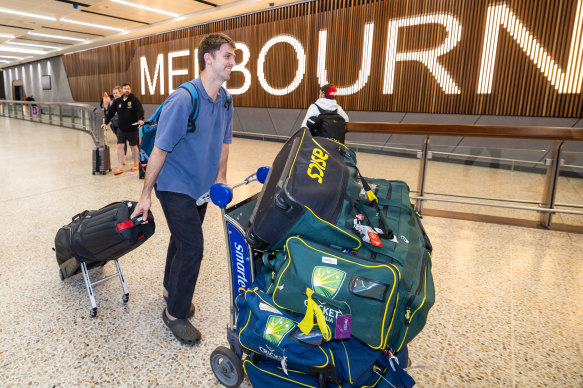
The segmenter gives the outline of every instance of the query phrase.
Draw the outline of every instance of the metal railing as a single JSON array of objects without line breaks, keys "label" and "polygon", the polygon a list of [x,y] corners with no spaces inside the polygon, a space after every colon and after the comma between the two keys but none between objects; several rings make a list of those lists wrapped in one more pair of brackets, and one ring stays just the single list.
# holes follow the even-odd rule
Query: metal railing
[{"label": "metal railing", "polygon": [[[422,214],[424,201],[446,202],[479,206],[534,211],[539,213],[538,226],[550,229],[552,224],[552,216],[557,213],[575,215],[583,215],[583,211],[571,209],[583,209],[583,205],[556,203],[559,174],[562,166],[562,154],[565,143],[569,141],[583,141],[583,128],[547,127],[464,125],[426,124],[378,123],[360,122],[348,122],[347,127],[349,133],[390,134],[423,136],[422,145],[417,149],[402,148],[403,152],[417,152],[417,156],[420,160],[418,173],[417,188],[411,198],[415,200],[417,210]],[[428,192],[426,188],[426,180],[428,172],[428,162],[432,157],[433,153],[430,149],[430,139],[435,136],[476,137],[485,138],[512,139],[528,139],[554,141],[544,162],[528,161],[528,163],[547,166],[541,201],[525,201],[512,199],[465,195],[450,193]],[[437,212],[427,209],[429,214],[449,216],[459,218],[460,213],[469,216],[460,218],[482,221],[493,221],[492,217],[480,214],[452,212]],[[524,221],[507,218],[502,223],[526,225]],[[583,232],[583,227],[567,225],[567,229],[578,232]],[[557,209],[557,206],[572,208],[570,209]],[[350,144],[350,135],[347,135],[347,144]],[[472,154],[471,158],[478,158]],[[581,166],[568,166],[578,168]],[[532,206],[520,206],[520,204]],[[449,155],[461,156],[456,154]]]},{"label": "metal railing", "polygon": [[89,104],[44,102],[30,101],[0,100],[0,116],[13,118],[37,122],[80,130],[91,135],[96,146],[104,145],[106,141],[105,136],[105,132],[101,127],[103,120],[103,115],[101,110]]}]

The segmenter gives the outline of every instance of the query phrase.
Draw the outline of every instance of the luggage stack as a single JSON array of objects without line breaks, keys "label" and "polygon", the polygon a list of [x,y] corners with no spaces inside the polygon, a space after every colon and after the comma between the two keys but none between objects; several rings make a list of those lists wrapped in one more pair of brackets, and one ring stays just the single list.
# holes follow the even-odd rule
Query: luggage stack
[{"label": "luggage stack", "polygon": [[407,367],[407,345],[424,327],[428,312],[434,302],[434,288],[431,273],[431,243],[409,199],[409,189],[405,182],[363,178],[357,168],[355,154],[341,142],[313,136],[304,128],[292,136],[277,155],[250,219],[246,235],[251,248],[263,251],[263,266],[252,287],[236,299],[237,328],[240,344],[252,355],[244,361],[244,369],[254,387],[274,385],[285,387],[309,386],[372,387],[409,387],[415,384],[403,369]]},{"label": "luggage stack", "polygon": [[[129,300],[129,293],[119,264],[118,259],[141,245],[153,235],[155,230],[155,225],[153,217],[150,211],[146,221],[140,216],[130,220],[130,216],[136,206],[136,202],[126,201],[112,203],[98,210],[91,211],[87,210],[72,217],[72,222],[60,228],[55,237],[55,250],[61,281],[82,271],[91,303],[91,316],[95,317],[97,313],[97,306],[92,288],[96,284],[114,277],[119,277],[124,292],[123,299],[124,304]],[[88,271],[92,268],[105,265],[109,261],[114,261],[118,272],[106,278],[91,282]]]}]

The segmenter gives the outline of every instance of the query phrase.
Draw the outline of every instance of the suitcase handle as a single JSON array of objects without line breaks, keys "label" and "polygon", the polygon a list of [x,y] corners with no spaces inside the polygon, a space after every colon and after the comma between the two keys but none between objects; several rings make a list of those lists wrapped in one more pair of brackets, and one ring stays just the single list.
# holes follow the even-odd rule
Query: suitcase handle
[{"label": "suitcase handle", "polygon": [[72,217],[72,221],[74,222],[83,217],[89,213],[89,210],[86,210],[80,213],[79,213]]}]

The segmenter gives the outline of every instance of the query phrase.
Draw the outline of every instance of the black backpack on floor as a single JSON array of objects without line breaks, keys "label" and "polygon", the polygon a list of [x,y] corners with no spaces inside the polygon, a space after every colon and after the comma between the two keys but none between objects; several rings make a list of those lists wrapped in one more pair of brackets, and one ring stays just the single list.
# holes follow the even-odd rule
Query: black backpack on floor
[{"label": "black backpack on floor", "polygon": [[314,104],[320,112],[320,116],[313,116],[308,119],[307,125],[312,135],[321,137],[330,138],[343,143],[345,142],[346,126],[346,121],[338,112],[338,108],[332,111],[328,111],[321,108],[316,104]]}]

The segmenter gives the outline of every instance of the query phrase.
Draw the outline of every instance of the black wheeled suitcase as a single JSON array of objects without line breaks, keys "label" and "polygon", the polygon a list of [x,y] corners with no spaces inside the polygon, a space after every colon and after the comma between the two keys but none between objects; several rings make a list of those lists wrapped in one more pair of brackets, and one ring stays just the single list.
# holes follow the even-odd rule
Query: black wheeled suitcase
[{"label": "black wheeled suitcase", "polygon": [[88,267],[99,266],[110,260],[115,260],[138,247],[154,234],[156,224],[150,211],[147,224],[142,222],[141,216],[134,219],[129,218],[135,207],[136,202],[124,201],[110,204],[98,210],[92,211],[87,210],[74,216],[71,223],[60,228],[55,238],[55,251],[61,277],[66,278],[80,272],[80,262],[85,262]]},{"label": "black wheeled suitcase", "polygon": [[111,171],[110,149],[108,145],[100,146],[94,148],[92,152],[92,160],[93,172],[92,170],[93,175],[97,173],[104,175],[109,171]]},{"label": "black wheeled suitcase", "polygon": [[345,196],[357,197],[362,187],[354,180],[355,171],[356,157],[352,151],[344,145],[331,139],[317,137],[313,138],[307,128],[303,128],[294,134],[286,143],[276,157],[249,221],[246,237],[252,247],[261,250],[271,250],[281,248],[289,236],[295,234],[312,233],[317,230],[320,234],[329,236],[332,244],[348,248],[360,243],[354,236],[341,230],[335,225],[344,211]]}]

